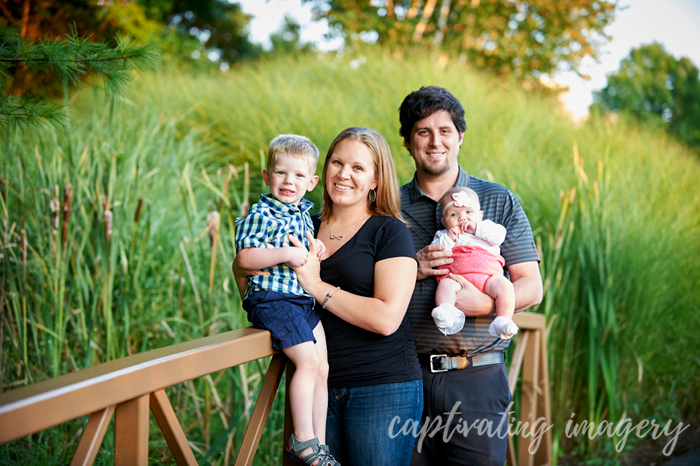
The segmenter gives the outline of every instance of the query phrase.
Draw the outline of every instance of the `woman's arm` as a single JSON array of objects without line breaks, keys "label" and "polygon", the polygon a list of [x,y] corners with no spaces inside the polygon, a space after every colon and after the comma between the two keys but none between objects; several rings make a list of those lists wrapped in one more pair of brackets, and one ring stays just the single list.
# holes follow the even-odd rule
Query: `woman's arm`
[{"label": "woman's arm", "polygon": [[[386,336],[394,333],[402,322],[415,285],[417,270],[416,260],[408,257],[395,257],[376,262],[374,270],[374,297],[362,297],[340,289],[333,292],[332,297],[328,300],[326,309],[347,322],[363,329]],[[309,253],[309,259],[304,266],[295,268],[300,285],[315,297],[317,302],[323,303],[327,295],[337,287],[320,280],[320,264],[316,255],[314,242]],[[301,245],[293,238],[292,243],[296,246]]]}]

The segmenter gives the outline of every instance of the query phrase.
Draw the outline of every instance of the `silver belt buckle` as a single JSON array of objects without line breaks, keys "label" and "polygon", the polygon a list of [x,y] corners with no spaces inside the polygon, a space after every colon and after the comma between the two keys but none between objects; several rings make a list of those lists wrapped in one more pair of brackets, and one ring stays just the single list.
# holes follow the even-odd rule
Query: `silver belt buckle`
[{"label": "silver belt buckle", "polygon": [[[430,367],[431,373],[447,372],[447,369],[441,369],[435,370],[433,364],[433,359],[436,358],[445,358],[447,357],[446,353],[441,355],[430,355]],[[444,366],[445,365],[441,366],[444,367]]]}]

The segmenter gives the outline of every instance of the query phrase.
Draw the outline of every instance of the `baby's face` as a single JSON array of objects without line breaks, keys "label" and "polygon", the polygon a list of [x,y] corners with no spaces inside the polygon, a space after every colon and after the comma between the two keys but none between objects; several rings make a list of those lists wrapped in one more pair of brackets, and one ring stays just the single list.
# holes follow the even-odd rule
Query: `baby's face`
[{"label": "baby's face", "polygon": [[443,216],[442,221],[443,224],[447,229],[458,226],[465,222],[481,220],[483,213],[479,210],[480,206],[472,201],[469,201],[466,206],[458,206],[454,204],[448,207]]}]

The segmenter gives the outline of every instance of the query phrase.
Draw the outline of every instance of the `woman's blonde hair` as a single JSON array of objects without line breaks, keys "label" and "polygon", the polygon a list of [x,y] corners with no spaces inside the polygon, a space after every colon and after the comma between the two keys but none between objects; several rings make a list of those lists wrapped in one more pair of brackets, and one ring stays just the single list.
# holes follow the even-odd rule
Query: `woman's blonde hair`
[{"label": "woman's blonde hair", "polygon": [[[339,134],[329,147],[324,164],[322,176],[323,192],[323,204],[320,215],[322,219],[331,218],[333,210],[333,203],[326,188],[327,172],[331,156],[337,144],[344,140],[360,141],[368,147],[373,155],[377,185],[376,190],[370,192],[370,196],[367,200],[367,208],[374,215],[394,217],[406,223],[401,214],[401,202],[397,178],[390,149],[385,139],[377,132],[371,129],[359,127],[352,127],[346,129]],[[375,192],[376,196],[371,193]]]}]

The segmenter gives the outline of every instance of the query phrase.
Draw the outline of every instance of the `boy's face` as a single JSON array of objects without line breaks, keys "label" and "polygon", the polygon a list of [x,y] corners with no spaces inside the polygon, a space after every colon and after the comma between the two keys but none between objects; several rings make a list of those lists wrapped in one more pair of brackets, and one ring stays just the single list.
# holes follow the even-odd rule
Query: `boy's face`
[{"label": "boy's face", "polygon": [[483,212],[479,210],[479,205],[476,203],[470,200],[466,206],[458,206],[454,204],[447,208],[443,215],[442,222],[447,229],[458,226],[465,222],[476,221],[481,221],[483,214]]},{"label": "boy's face", "polygon": [[318,177],[312,171],[307,158],[297,158],[289,156],[285,154],[279,154],[276,159],[275,165],[271,171],[263,170],[263,177],[266,184],[270,187],[272,196],[281,202],[287,204],[298,204],[307,191],[312,191],[318,182]]}]

